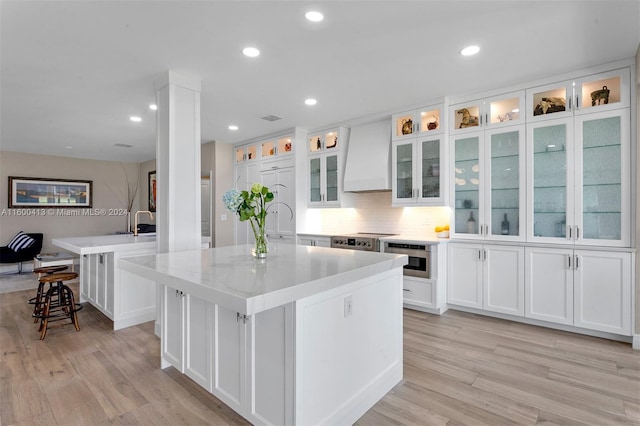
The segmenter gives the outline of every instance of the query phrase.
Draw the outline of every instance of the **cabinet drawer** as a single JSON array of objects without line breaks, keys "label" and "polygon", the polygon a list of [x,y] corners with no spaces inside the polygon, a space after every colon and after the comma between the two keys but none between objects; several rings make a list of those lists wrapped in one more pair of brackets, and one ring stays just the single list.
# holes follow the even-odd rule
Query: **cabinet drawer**
[{"label": "cabinet drawer", "polygon": [[405,277],[403,281],[403,298],[405,302],[420,302],[429,305],[433,304],[432,289],[432,282],[425,280],[416,280],[411,278]]}]

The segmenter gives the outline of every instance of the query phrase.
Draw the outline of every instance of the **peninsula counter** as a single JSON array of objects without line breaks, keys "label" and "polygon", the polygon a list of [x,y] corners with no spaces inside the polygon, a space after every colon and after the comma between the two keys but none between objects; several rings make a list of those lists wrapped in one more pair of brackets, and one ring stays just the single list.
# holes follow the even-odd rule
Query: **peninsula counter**
[{"label": "peninsula counter", "polygon": [[191,378],[254,424],[292,425],[327,424],[352,424],[402,379],[402,266],[408,261],[405,255],[388,254],[283,244],[270,244],[268,259],[262,260],[252,259],[249,245],[148,255],[121,259],[121,269],[158,283],[161,296],[161,361],[163,369],[171,365]]}]

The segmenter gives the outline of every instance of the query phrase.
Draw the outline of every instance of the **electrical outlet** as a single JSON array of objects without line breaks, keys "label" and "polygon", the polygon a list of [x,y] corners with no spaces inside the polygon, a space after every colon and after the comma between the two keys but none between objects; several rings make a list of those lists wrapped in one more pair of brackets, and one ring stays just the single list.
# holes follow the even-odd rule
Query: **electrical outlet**
[{"label": "electrical outlet", "polygon": [[220,220],[222,221],[226,221],[227,219],[227,214],[221,214]]},{"label": "electrical outlet", "polygon": [[349,296],[345,297],[344,300],[344,318],[348,317],[352,315],[353,306],[352,297],[350,294]]}]

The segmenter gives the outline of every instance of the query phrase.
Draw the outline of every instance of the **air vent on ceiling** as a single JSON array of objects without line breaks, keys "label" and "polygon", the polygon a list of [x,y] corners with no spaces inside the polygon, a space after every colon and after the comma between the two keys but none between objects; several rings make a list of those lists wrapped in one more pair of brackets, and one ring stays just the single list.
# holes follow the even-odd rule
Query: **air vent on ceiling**
[{"label": "air vent on ceiling", "polygon": [[281,119],[283,118],[273,115],[268,115],[264,117],[261,118],[264,120],[274,122],[272,121],[276,121]]},{"label": "air vent on ceiling", "polygon": [[133,145],[125,144],[121,143],[118,143],[114,144],[114,146],[124,148],[132,148]]}]

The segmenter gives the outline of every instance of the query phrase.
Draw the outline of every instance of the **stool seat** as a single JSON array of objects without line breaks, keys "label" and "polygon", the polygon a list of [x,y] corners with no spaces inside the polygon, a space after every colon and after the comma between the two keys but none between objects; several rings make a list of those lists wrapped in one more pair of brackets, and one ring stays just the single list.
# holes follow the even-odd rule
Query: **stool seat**
[{"label": "stool seat", "polygon": [[74,272],[59,272],[57,273],[53,273],[39,278],[40,282],[47,283],[53,283],[70,280],[74,279],[78,277],[78,273]]},{"label": "stool seat", "polygon": [[38,278],[39,278],[43,275],[50,274],[63,271],[67,269],[67,266],[63,265],[57,265],[59,266],[54,266],[42,267],[34,268],[33,271],[34,274],[38,274]]},{"label": "stool seat", "polygon": [[[39,277],[39,284],[38,295],[35,303],[33,316],[36,322],[40,318],[40,323],[41,341],[45,338],[50,321],[57,321],[68,318],[75,327],[76,331],[80,331],[77,315],[77,311],[83,308],[81,304],[76,304],[72,290],[68,286],[64,284],[64,281],[72,280],[78,278],[78,273],[74,272],[58,272]],[[49,288],[43,299],[43,286],[49,282]]]}]

